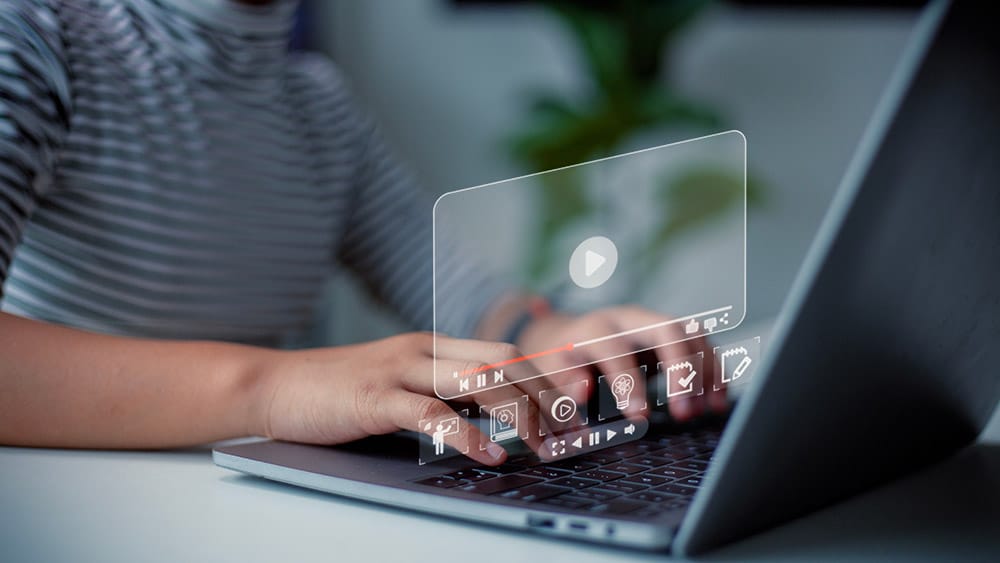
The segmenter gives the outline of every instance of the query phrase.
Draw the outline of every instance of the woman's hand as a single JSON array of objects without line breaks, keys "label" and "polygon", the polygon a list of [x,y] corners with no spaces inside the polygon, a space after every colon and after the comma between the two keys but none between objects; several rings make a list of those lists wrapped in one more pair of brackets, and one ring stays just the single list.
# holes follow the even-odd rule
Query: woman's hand
[{"label": "woman's hand", "polygon": [[[659,361],[665,366],[683,357],[704,351],[706,360],[702,376],[709,374],[711,355],[703,339],[681,342],[685,337],[680,323],[669,323],[670,318],[643,308],[631,306],[622,306],[603,309],[577,317],[556,314],[539,318],[526,328],[519,344],[527,352],[557,348],[568,344],[598,340],[585,346],[576,347],[568,353],[549,355],[535,360],[538,369],[544,372],[551,372],[572,366],[595,363],[599,372],[610,375],[635,370],[638,366],[634,351],[653,348]],[[686,420],[699,415],[705,410],[706,403],[713,410],[721,412],[727,408],[725,393],[712,391],[710,379],[705,378],[705,396],[670,399],[669,404],[670,415],[679,420]],[[588,377],[590,368],[566,371],[564,377],[574,374],[578,377]],[[636,415],[641,407],[640,402],[624,410],[625,415]],[[604,340],[600,338],[625,332],[629,334]],[[666,342],[678,342],[665,347]]]},{"label": "woman's hand", "polygon": [[[261,368],[256,405],[253,409],[253,433],[276,439],[317,444],[335,444],[400,430],[424,431],[418,425],[420,421],[455,416],[455,410],[434,395],[434,335],[427,333],[411,333],[363,344],[330,348],[274,352]],[[487,364],[519,356],[519,352],[511,345],[471,340],[460,340],[438,335],[438,369],[443,373],[484,371]],[[506,459],[505,449],[492,442],[460,416],[460,431],[445,437],[445,443],[461,451],[468,445],[469,457],[487,465],[497,465]],[[475,394],[471,399],[486,404],[521,398],[526,393],[515,384]],[[537,409],[531,408],[525,421],[530,428],[538,428]],[[541,445],[536,431],[532,431],[527,443],[536,449]]]}]

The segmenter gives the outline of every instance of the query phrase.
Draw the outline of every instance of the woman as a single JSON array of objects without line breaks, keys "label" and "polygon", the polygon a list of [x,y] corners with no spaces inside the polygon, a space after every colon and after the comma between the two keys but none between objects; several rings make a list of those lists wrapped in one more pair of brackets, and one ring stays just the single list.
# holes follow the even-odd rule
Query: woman
[{"label": "woman", "polygon": [[[324,278],[334,267],[350,268],[380,298],[416,328],[427,328],[430,312],[430,207],[406,175],[394,165],[371,122],[355,108],[342,79],[332,64],[317,56],[289,53],[287,46],[295,5],[291,2],[237,2],[230,0],[16,0],[0,6],[0,281],[4,281],[0,322],[0,443],[56,447],[143,448],[182,446],[247,435],[330,444],[417,426],[418,421],[453,413],[432,391],[432,336],[419,332],[359,345],[296,351],[276,350],[284,334],[305,326]],[[446,266],[440,280],[461,295],[462,310],[438,311],[439,329],[476,340],[441,339],[438,359],[476,365],[520,355],[512,346],[491,342],[506,338],[538,348],[577,333],[605,333],[659,317],[633,308],[604,311],[580,318],[528,313],[537,299],[508,292],[473,274],[450,275]],[[492,444],[469,455],[485,464],[504,461],[504,449]],[[445,439],[451,446],[482,438],[477,430],[466,425]],[[687,400],[671,406],[674,416],[689,417],[703,406]],[[608,369],[628,369],[635,362],[627,357],[603,362]],[[613,350],[594,346],[593,359],[615,355]]]}]

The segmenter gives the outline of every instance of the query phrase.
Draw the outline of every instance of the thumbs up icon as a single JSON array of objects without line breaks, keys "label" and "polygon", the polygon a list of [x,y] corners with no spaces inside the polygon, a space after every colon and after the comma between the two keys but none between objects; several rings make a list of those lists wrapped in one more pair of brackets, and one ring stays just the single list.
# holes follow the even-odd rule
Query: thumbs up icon
[{"label": "thumbs up icon", "polygon": [[698,332],[699,328],[699,322],[692,318],[689,322],[684,325],[684,329],[686,334],[690,335]]}]

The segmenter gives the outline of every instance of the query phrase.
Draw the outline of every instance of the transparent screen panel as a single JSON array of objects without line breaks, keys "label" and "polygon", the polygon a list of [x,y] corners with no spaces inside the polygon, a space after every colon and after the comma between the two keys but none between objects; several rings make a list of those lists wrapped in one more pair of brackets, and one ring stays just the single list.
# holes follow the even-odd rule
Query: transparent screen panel
[{"label": "transparent screen panel", "polygon": [[[438,318],[466,306],[467,292],[447,291],[440,282],[452,268],[478,268],[515,294],[543,296],[557,315],[598,321],[570,323],[569,329],[519,339],[518,349],[503,356],[473,357],[435,339],[435,390],[440,398],[452,399],[512,385],[547,404],[543,391],[575,384],[591,366],[613,366],[614,358],[655,349],[729,330],[739,325],[745,315],[746,257],[746,143],[741,132],[732,131],[444,194],[434,206],[435,331],[438,335]],[[613,404],[622,404],[624,390],[643,386],[638,376],[627,378],[602,367],[592,371],[595,389],[602,379],[617,382]],[[554,414],[569,415],[567,405],[559,404]],[[594,412],[593,421],[611,418]],[[675,370],[681,384],[689,377]],[[655,400],[641,403],[653,407],[662,402]],[[671,394],[682,392],[675,381]]]}]

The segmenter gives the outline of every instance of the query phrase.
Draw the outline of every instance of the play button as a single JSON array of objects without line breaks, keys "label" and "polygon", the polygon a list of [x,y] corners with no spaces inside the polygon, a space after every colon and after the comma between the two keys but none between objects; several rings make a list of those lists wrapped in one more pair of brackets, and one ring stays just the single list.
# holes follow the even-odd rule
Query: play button
[{"label": "play button", "polygon": [[591,276],[608,260],[602,255],[594,252],[588,249],[585,253],[585,276]]},{"label": "play button", "polygon": [[576,413],[577,407],[576,403],[571,397],[564,395],[555,400],[552,404],[550,409],[552,417],[556,420],[562,423],[568,422]]},{"label": "play button", "polygon": [[611,240],[602,236],[594,236],[585,240],[578,245],[570,257],[569,266],[570,276],[574,283],[580,287],[587,289],[599,287],[609,280],[615,271],[618,260],[617,248]]}]

